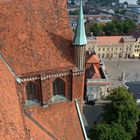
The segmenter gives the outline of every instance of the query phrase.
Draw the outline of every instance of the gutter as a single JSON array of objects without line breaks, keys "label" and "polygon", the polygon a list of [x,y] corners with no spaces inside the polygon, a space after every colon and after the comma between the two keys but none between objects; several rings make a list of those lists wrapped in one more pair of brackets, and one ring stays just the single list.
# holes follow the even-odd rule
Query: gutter
[{"label": "gutter", "polygon": [[78,115],[82,129],[85,140],[89,140],[87,136],[86,132],[82,118],[82,117],[78,103],[78,101],[79,100],[75,99],[75,103]]},{"label": "gutter", "polygon": [[5,65],[6,65],[13,75],[18,83],[21,83],[21,79],[18,77],[14,71],[7,62],[4,57],[0,54],[0,58]]}]

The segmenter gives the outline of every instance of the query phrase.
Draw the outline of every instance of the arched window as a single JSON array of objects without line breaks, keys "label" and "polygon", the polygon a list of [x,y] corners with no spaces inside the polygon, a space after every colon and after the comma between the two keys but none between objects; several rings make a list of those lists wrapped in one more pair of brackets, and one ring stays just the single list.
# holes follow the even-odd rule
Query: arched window
[{"label": "arched window", "polygon": [[35,101],[39,101],[39,89],[38,85],[32,82],[31,82],[27,84],[26,88],[27,100]]},{"label": "arched window", "polygon": [[53,93],[54,97],[56,95],[63,95],[64,97],[65,93],[65,85],[64,81],[58,78],[54,81],[53,82]]}]

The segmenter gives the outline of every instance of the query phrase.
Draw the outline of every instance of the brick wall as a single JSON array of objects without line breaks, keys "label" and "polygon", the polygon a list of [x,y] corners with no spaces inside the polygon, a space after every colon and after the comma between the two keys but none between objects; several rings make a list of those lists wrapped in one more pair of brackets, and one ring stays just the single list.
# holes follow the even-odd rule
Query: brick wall
[{"label": "brick wall", "polygon": [[75,99],[79,99],[80,103],[79,101],[79,104],[82,110],[83,103],[84,91],[84,73],[81,74],[78,76],[79,75],[73,76],[73,81],[72,85],[73,89],[72,87],[73,96],[72,94],[73,101]]}]

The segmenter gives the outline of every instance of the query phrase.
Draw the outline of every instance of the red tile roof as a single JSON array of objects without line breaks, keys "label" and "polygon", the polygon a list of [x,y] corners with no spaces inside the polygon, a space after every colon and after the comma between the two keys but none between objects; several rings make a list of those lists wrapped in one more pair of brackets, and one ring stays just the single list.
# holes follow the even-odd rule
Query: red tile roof
[{"label": "red tile roof", "polygon": [[41,140],[39,139],[44,140],[52,140],[52,138],[44,131],[39,127],[30,119],[26,116],[25,115],[25,119],[26,125],[29,130],[29,132],[31,139],[36,140]]},{"label": "red tile roof", "polygon": [[88,63],[95,64],[99,64],[100,62],[98,57],[96,56],[98,55],[92,55],[87,62]]},{"label": "red tile roof", "polygon": [[94,67],[94,73],[91,79],[100,79],[101,77],[100,70],[99,72],[99,67],[95,65],[93,65]]},{"label": "red tile roof", "polygon": [[82,130],[78,116],[75,104],[74,102],[63,102],[62,104],[58,103],[50,104],[47,108],[37,107],[28,108],[26,111],[30,114],[31,114],[34,119],[36,120],[45,128],[51,133],[55,136],[55,138],[62,140],[84,140],[84,136],[83,135]]},{"label": "red tile roof", "polygon": [[53,69],[69,67],[74,66],[73,57],[72,34],[69,24],[68,19],[66,4],[66,0],[34,0],[30,1],[26,0],[14,0],[10,1],[4,1],[0,3],[1,14],[0,15],[0,52],[17,75],[20,75],[28,73],[44,71]]},{"label": "red tile roof", "polygon": [[23,112],[22,114],[21,109],[17,93],[16,91],[15,80],[12,75],[11,73],[5,65],[0,59],[0,140],[27,140],[26,134],[25,133],[25,129],[23,121],[23,116],[22,118]]},{"label": "red tile roof", "polygon": [[87,60],[86,64],[86,68],[90,70],[87,70],[86,72],[88,76],[88,73],[92,72],[92,76],[89,77],[92,79],[100,79],[101,78],[100,69],[99,71],[100,67],[100,61],[98,57],[96,56],[98,55],[92,54],[92,56]]},{"label": "red tile roof", "polygon": [[97,42],[97,44],[100,45],[115,44],[122,43],[122,36],[98,36],[97,38],[96,36]]}]

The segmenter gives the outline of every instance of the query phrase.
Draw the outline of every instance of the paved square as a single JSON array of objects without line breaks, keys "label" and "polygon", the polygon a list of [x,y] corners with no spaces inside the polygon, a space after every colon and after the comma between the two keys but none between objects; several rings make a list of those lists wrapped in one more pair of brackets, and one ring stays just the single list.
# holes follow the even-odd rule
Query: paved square
[{"label": "paved square", "polygon": [[[116,87],[123,85],[123,81],[129,81],[133,80],[140,81],[140,59],[115,59],[113,60],[103,60],[105,64],[106,68],[106,72],[108,77],[112,84],[113,85],[110,85],[111,88]],[[121,82],[120,78],[122,75],[122,73],[125,73],[124,80],[122,81]]]}]

